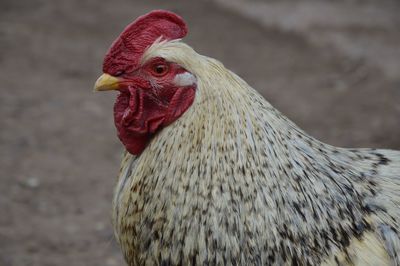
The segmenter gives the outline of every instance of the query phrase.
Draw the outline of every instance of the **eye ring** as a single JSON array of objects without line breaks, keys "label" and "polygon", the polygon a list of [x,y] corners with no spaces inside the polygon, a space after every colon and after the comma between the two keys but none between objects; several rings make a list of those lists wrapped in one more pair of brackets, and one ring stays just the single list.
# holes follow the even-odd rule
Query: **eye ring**
[{"label": "eye ring", "polygon": [[152,66],[152,71],[155,76],[160,77],[165,76],[168,72],[169,70],[169,66],[167,64],[163,63],[157,63]]}]

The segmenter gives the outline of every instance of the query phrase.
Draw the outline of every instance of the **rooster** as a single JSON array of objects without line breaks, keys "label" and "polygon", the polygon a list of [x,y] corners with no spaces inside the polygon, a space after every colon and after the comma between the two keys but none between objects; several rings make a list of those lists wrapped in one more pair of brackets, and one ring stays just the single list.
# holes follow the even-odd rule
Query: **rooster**
[{"label": "rooster", "polygon": [[96,91],[119,90],[114,109],[114,115],[118,136],[126,149],[122,162],[113,200],[113,223],[117,239],[128,265],[400,265],[400,151],[378,149],[349,149],[334,147],[321,142],[308,135],[272,106],[242,79],[224,67],[220,62],[197,53],[181,40],[187,33],[187,26],[180,16],[167,11],[157,10],[140,17],[127,27],[114,42],[104,58],[103,73],[94,86]]}]

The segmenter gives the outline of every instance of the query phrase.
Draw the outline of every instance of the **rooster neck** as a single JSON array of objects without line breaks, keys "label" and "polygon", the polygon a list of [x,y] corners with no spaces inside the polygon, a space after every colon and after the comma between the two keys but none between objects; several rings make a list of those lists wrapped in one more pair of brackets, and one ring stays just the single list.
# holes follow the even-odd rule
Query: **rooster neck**
[{"label": "rooster neck", "polygon": [[[204,245],[210,250],[217,249],[235,251],[240,247],[243,256],[262,254],[257,258],[267,262],[270,254],[279,265],[288,259],[284,255],[296,250],[289,261],[299,259],[304,263],[320,264],[325,256],[348,248],[351,236],[360,237],[372,228],[366,216],[369,212],[368,203],[379,190],[374,179],[379,169],[379,162],[385,162],[375,150],[349,150],[332,147],[313,139],[282,115],[241,79],[210,60],[209,71],[197,72],[198,90],[194,104],[181,118],[162,130],[136,160],[130,159],[123,169],[116,195],[115,221],[117,234],[122,236],[126,227],[135,237],[135,251],[156,256],[159,251],[153,246],[142,248],[140,242],[157,241],[149,238],[162,228],[163,242],[171,244],[167,248],[169,254],[179,254],[183,248],[179,243],[189,245],[197,255]],[[238,262],[242,258],[237,253],[230,255]],[[125,213],[129,218],[122,216],[117,213]],[[218,239],[219,235],[230,239]],[[122,243],[129,240],[119,239]],[[133,244],[127,241],[126,246]],[[246,257],[244,261],[252,261]]]}]

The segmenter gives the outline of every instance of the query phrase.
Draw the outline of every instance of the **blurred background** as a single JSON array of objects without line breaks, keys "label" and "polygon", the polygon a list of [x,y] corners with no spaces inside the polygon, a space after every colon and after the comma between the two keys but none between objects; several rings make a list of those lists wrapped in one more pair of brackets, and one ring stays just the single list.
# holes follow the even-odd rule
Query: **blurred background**
[{"label": "blurred background", "polygon": [[148,1],[119,0],[109,1],[85,0],[52,1],[40,0],[1,0],[0,5],[0,260],[0,266],[19,265],[123,265],[122,256],[114,240],[110,221],[112,192],[118,170],[122,146],[117,139],[113,123],[112,110],[115,93],[92,93],[93,83],[101,73],[102,59],[107,49],[124,27],[138,16],[154,9],[166,9],[179,13],[188,23],[190,32],[185,40],[200,53],[216,58],[242,77],[276,107],[313,136],[332,145],[351,147],[376,147],[400,149],[400,2],[396,0],[337,0],[331,1],[281,0]]}]

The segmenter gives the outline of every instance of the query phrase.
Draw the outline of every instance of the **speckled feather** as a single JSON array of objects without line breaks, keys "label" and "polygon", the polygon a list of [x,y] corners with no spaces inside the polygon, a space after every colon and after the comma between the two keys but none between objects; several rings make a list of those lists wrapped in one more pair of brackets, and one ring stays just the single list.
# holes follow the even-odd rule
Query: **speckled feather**
[{"label": "speckled feather", "polygon": [[318,141],[305,133],[273,107],[244,81],[215,60],[198,54],[190,47],[178,40],[170,41],[158,41],[148,48],[142,58],[141,64],[157,56],[179,64],[195,76],[197,81],[197,90],[194,104],[179,119],[159,132],[139,157],[125,153],[115,191],[113,219],[116,235],[129,265],[365,265],[400,265],[400,225],[400,151],[372,149],[348,149],[333,147]]}]

